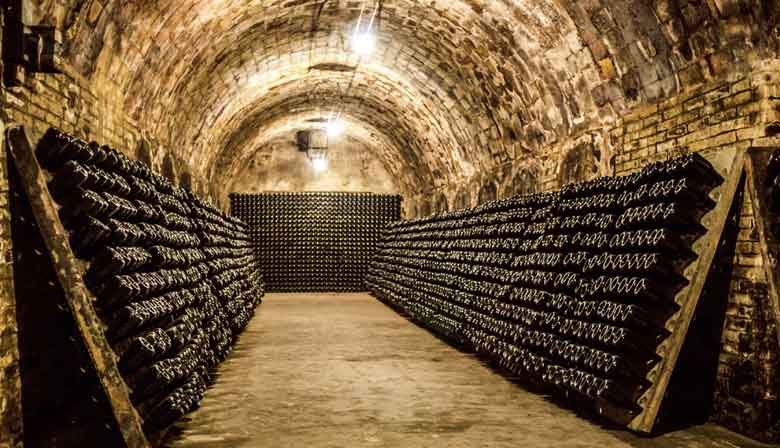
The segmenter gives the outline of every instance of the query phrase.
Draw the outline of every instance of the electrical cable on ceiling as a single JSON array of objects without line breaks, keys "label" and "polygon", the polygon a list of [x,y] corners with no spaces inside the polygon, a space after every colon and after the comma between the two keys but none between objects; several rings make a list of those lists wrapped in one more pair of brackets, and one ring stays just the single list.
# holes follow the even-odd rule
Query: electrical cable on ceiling
[{"label": "electrical cable on ceiling", "polygon": [[323,0],[322,2],[317,4],[313,12],[312,16],[310,29],[309,34],[309,50],[308,54],[309,62],[308,67],[309,65],[308,71],[310,72],[312,68],[313,51],[315,36],[319,28],[319,23],[321,15],[328,0]]},{"label": "electrical cable on ceiling", "polygon": [[[364,51],[358,52],[358,56],[354,71],[346,88],[339,93],[339,102],[334,108],[328,120],[328,131],[329,135],[338,136],[343,130],[343,125],[340,121],[345,98],[351,90],[354,84],[358,70],[364,57],[371,51]],[[375,20],[377,20],[377,32],[378,30],[378,13],[381,9],[382,1],[378,0],[373,10],[365,30],[361,32],[361,26],[365,11],[366,1],[362,3],[357,22],[352,37],[352,45],[364,39],[364,45],[369,45],[363,50],[373,50],[375,37],[372,33],[372,28]]]}]

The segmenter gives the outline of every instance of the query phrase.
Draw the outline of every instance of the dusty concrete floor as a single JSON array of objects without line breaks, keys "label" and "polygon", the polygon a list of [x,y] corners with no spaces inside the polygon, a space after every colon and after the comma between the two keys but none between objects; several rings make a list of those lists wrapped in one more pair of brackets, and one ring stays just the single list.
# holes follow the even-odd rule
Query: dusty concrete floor
[{"label": "dusty concrete floor", "polygon": [[694,447],[756,447],[763,446],[713,425],[705,425],[651,439],[638,437],[628,432],[603,428],[592,420],[581,418],[538,395],[527,392],[483,364],[479,359],[452,348],[366,294],[270,294],[237,344],[233,354],[220,368],[219,377],[204,399],[201,408],[173,428],[170,445],[177,447],[503,447],[639,447],[655,448]]}]

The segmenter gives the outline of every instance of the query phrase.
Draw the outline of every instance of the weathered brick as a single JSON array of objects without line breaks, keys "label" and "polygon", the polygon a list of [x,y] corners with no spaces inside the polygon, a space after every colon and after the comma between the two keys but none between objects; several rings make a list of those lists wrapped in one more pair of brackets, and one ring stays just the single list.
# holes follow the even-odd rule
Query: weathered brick
[{"label": "weathered brick", "polygon": [[725,108],[733,107],[748,103],[753,100],[753,92],[750,90],[744,91],[737,94],[724,99],[723,104]]}]

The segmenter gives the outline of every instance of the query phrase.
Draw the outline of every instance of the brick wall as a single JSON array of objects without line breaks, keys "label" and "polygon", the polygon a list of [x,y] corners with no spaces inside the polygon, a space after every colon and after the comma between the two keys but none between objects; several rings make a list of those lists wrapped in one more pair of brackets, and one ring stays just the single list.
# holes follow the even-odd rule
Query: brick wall
[{"label": "brick wall", "polygon": [[713,152],[728,148],[746,149],[751,146],[768,146],[778,141],[766,127],[778,118],[778,100],[775,93],[780,85],[777,60],[764,62],[754,72],[700,87],[684,94],[638,110],[620,118],[617,125],[609,131],[610,144],[614,147],[615,158],[614,171],[618,175],[630,173],[655,160],[661,160],[688,152]]},{"label": "brick wall", "polygon": [[[434,193],[443,193],[448,199],[448,207],[452,208],[459,193],[468,194],[472,206],[478,204],[478,195],[473,192],[489,181],[498,185],[499,197],[511,196],[514,190],[508,187],[519,172],[532,171],[534,176],[527,176],[528,191],[552,191],[567,183],[586,180],[602,175],[624,175],[640,169],[648,163],[690,152],[714,152],[728,147],[743,149],[753,146],[771,146],[780,144],[777,132],[767,126],[780,121],[780,59],[768,59],[756,63],[753,69],[743,72],[730,73],[713,82],[701,84],[680,94],[650,105],[644,105],[618,117],[614,122],[605,125],[596,123],[589,129],[550,145],[550,150],[543,155],[523,154],[501,165],[494,171],[477,173],[464,182],[446,186]],[[416,205],[428,201],[432,194],[428,192],[410,197],[408,212],[417,209]]]},{"label": "brick wall", "polygon": [[[451,208],[458,192],[472,189],[490,180],[497,184],[500,198],[505,185],[511,183],[513,175],[531,165],[534,169],[535,189],[543,191],[553,190],[568,182],[585,180],[601,175],[626,174],[639,169],[649,162],[688,152],[716,151],[726,147],[746,148],[750,146],[771,146],[780,143],[775,131],[767,131],[767,126],[780,121],[780,59],[759,59],[749,67],[732,72],[720,70],[721,76],[708,82],[701,82],[681,93],[653,103],[640,105],[605,122],[596,119],[582,130],[550,144],[543,154],[521,153],[491,171],[478,172],[464,181],[453,185],[446,185],[434,193],[441,192],[449,199]],[[409,202],[426,201],[431,192],[411,196]],[[474,200],[471,205],[476,205],[477,199],[475,194]]]},{"label": "brick wall", "polygon": [[[71,134],[86,140],[108,145],[123,152],[132,158],[139,158],[142,146],[150,153],[148,161],[155,170],[168,176],[177,184],[183,174],[191,172],[190,168],[175,154],[157,143],[156,137],[146,132],[133,120],[126,115],[123,109],[124,100],[111,81],[100,79],[85,79],[66,65],[61,74],[34,74],[29,76],[24,85],[12,88],[0,88],[2,107],[1,117],[7,122],[24,125],[31,140],[35,143],[50,126],[58,127]],[[193,190],[208,197],[208,183],[195,177],[192,184]]]},{"label": "brick wall", "polygon": [[722,336],[722,346],[719,359],[714,401],[714,420],[734,430],[760,440],[776,442],[780,439],[780,403],[777,398],[780,391],[780,368],[778,364],[777,323],[773,321],[767,283],[762,263],[756,226],[758,225],[752,211],[751,199],[746,193],[740,209],[736,250],[732,262],[732,275]]},{"label": "brick wall", "polygon": [[621,119],[622,124],[611,131],[610,136],[618,150],[615,160],[615,173],[621,175],[634,171],[651,161],[664,159],[687,152],[714,151],[733,146],[744,148],[750,145],[757,119],[757,102],[756,92],[749,79],[745,78],[735,82],[724,82],[640,110]]}]

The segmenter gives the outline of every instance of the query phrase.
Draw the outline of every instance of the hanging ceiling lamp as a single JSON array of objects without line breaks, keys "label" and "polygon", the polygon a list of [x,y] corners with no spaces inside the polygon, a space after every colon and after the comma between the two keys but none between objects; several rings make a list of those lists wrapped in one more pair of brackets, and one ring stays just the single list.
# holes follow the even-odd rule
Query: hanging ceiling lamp
[{"label": "hanging ceiling lamp", "polygon": [[362,24],[364,15],[365,3],[363,3],[359,17],[354,31],[352,35],[351,45],[354,53],[361,57],[365,57],[370,55],[374,52],[376,45],[376,36],[373,29],[373,25],[379,8],[379,4],[378,2],[370,18],[365,25]]},{"label": "hanging ceiling lamp", "polygon": [[328,120],[326,126],[326,130],[328,137],[332,138],[336,138],[340,136],[345,131],[345,126],[342,120],[337,115]]},{"label": "hanging ceiling lamp", "polygon": [[313,170],[318,173],[324,172],[327,168],[328,166],[328,162],[326,158],[315,158],[311,160]]}]

